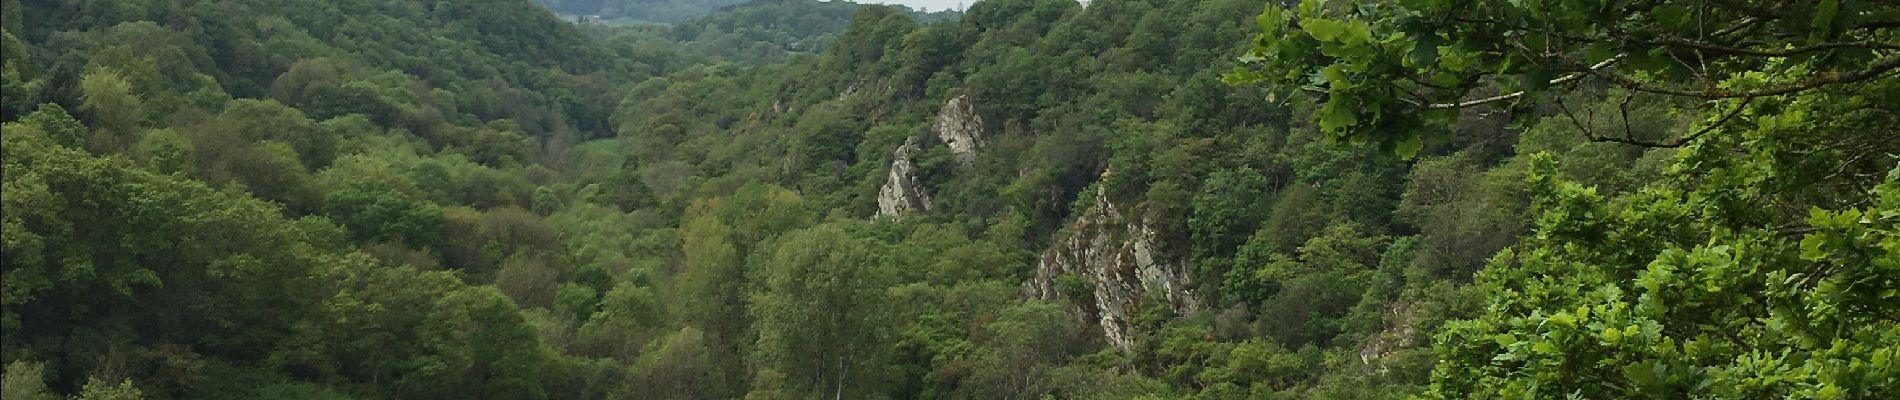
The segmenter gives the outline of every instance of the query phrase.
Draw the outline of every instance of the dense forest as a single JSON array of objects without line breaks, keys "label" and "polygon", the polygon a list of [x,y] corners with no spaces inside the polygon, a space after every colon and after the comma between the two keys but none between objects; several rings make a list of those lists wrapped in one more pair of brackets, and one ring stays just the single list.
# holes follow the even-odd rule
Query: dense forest
[{"label": "dense forest", "polygon": [[[1884,398],[1900,392],[1900,5],[1882,1],[1144,0],[981,0],[960,14],[811,0],[714,1],[346,0],[0,0],[0,398],[17,399],[1057,399]],[[649,2],[641,17],[668,25],[611,26],[563,21],[553,13]]]}]

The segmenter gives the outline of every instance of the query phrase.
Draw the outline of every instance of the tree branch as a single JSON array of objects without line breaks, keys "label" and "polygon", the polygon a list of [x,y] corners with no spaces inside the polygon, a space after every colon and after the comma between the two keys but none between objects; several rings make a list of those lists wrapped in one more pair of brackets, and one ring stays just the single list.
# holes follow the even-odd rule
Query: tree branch
[{"label": "tree branch", "polygon": [[[1702,136],[1725,124],[1743,112],[1754,97],[1744,98],[1734,109],[1725,114],[1714,122],[1693,133],[1678,138],[1668,142],[1650,142],[1637,139],[1627,132],[1624,138],[1597,136],[1588,131],[1584,131],[1585,137],[1594,142],[1618,143],[1650,148],[1678,148],[1697,138]],[[1624,121],[1627,125],[1627,115]]]},{"label": "tree branch", "polygon": [[1626,76],[1600,71],[1595,68],[1584,71],[1606,80],[1615,85],[1632,90],[1650,93],[1682,97],[1692,97],[1708,99],[1743,98],[1762,97],[1789,94],[1813,89],[1828,85],[1860,82],[1879,78],[1896,69],[1900,69],[1900,55],[1879,60],[1864,69],[1842,72],[1832,72],[1822,73],[1804,81],[1792,84],[1753,90],[1733,91],[1717,88],[1707,88],[1699,90],[1693,90],[1646,84]]},{"label": "tree branch", "polygon": [[1859,29],[1864,29],[1877,30],[1900,27],[1900,20],[1885,20],[1883,21],[1868,21],[1854,28]]},{"label": "tree branch", "polygon": [[1683,47],[1733,55],[1742,55],[1759,57],[1782,58],[1796,56],[1808,53],[1820,51],[1851,48],[1858,49],[1891,50],[1900,50],[1900,45],[1874,41],[1866,41],[1823,43],[1810,46],[1778,51],[1742,48],[1679,38],[1670,37],[1652,41],[1631,40],[1635,42],[1645,42],[1649,44]]},{"label": "tree branch", "polygon": [[[1527,91],[1519,91],[1511,93],[1455,103],[1437,103],[1426,105],[1427,109],[1435,110],[1461,108],[1480,105],[1522,97]],[[1567,83],[1584,77],[1587,73],[1577,72],[1548,81],[1549,85],[1557,85]],[[1589,67],[1588,70],[1593,72],[1599,69],[1604,68],[1622,59],[1626,55],[1619,54]]]}]

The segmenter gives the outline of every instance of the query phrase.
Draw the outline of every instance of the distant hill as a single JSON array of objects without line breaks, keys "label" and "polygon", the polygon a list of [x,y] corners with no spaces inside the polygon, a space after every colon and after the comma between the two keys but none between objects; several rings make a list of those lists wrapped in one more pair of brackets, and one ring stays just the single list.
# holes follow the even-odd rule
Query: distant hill
[{"label": "distant hill", "polygon": [[[612,38],[609,42],[639,49],[662,49],[686,62],[723,61],[756,64],[780,61],[794,53],[816,53],[830,46],[849,25],[855,12],[868,5],[843,1],[795,0],[757,0],[721,8],[709,14],[669,24],[647,23],[619,24],[613,20],[580,23],[583,29],[599,36]],[[919,24],[956,20],[962,16],[962,12],[950,11],[923,12],[900,6],[884,6],[905,14]]]},{"label": "distant hill", "polygon": [[[533,0],[570,21],[592,21],[620,25],[639,23],[686,23],[694,19],[733,21],[735,17],[729,15],[723,18],[714,15],[734,11],[742,18],[754,18],[761,13],[786,14],[778,11],[793,8],[809,8],[811,12],[793,12],[809,21],[814,14],[826,19],[824,24],[791,25],[796,29],[819,27],[830,33],[841,31],[848,20],[849,13],[862,4],[847,1],[783,0]],[[921,12],[899,5],[892,5],[908,12],[921,23],[953,18],[959,12]]]},{"label": "distant hill", "polygon": [[628,19],[642,21],[670,23],[708,14],[723,7],[744,3],[746,0],[533,0],[537,3],[557,13],[568,15],[593,16],[603,19]]}]

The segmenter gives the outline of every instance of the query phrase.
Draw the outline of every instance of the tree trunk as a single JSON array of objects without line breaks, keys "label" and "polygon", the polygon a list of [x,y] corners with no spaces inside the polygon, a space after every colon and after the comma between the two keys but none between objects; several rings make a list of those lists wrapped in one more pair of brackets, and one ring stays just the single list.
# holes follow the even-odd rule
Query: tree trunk
[{"label": "tree trunk", "polygon": [[837,400],[842,400],[842,394],[846,377],[848,373],[848,367],[846,361],[846,357],[841,357],[838,359],[839,367],[839,373],[838,375],[834,398]]}]

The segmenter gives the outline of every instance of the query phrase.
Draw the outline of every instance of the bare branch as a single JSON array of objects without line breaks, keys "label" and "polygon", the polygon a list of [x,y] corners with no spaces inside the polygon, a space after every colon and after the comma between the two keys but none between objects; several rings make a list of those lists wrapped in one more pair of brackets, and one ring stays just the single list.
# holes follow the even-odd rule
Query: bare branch
[{"label": "bare branch", "polygon": [[[1556,100],[1555,104],[1561,112],[1565,115],[1567,120],[1587,138],[1594,142],[1598,136],[1594,134],[1593,130],[1580,121],[1572,111],[1567,107],[1566,102],[1560,95]],[[1589,119],[1594,122],[1593,114]]]},{"label": "bare branch", "polygon": [[1634,138],[1633,130],[1630,123],[1629,112],[1630,103],[1634,97],[1634,93],[1625,93],[1619,104],[1619,110],[1625,138]]},{"label": "bare branch", "polygon": [[[1626,131],[1626,137],[1621,138],[1597,136],[1587,131],[1583,132],[1588,139],[1594,142],[1604,142],[1625,144],[1651,148],[1678,148],[1726,124],[1731,120],[1742,113],[1755,98],[1749,97],[1744,99],[1734,109],[1726,113],[1714,122],[1691,134],[1682,136],[1668,142],[1650,142],[1636,139]],[[1627,115],[1624,121],[1627,125]]]},{"label": "bare branch", "polygon": [[[1462,108],[1480,105],[1522,97],[1527,91],[1519,91],[1511,93],[1455,103],[1438,103],[1430,104],[1425,108],[1434,110]],[[1580,72],[1566,75],[1549,81],[1549,85],[1558,85],[1570,82],[1585,77],[1585,73]],[[1622,59],[1625,55],[1619,54],[1589,67],[1588,71],[1594,71],[1608,66]]]}]

